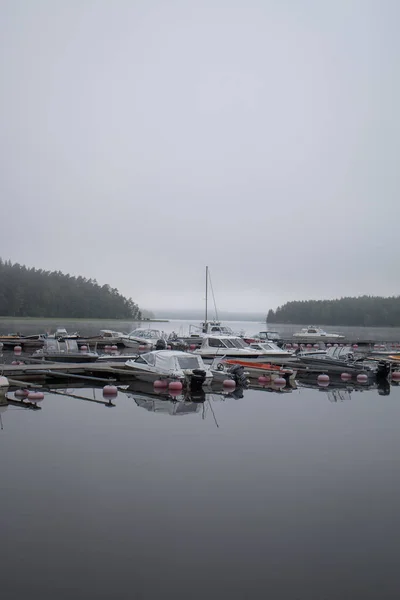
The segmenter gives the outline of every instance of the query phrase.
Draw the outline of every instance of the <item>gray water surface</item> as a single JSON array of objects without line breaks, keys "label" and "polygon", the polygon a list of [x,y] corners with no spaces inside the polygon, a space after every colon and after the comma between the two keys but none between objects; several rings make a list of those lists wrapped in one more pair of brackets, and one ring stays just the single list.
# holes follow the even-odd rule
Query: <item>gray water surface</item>
[{"label": "gray water surface", "polygon": [[[149,399],[136,392],[120,393],[113,408],[47,393],[38,412],[9,406],[1,412],[0,529],[2,544],[0,589],[2,599],[204,598],[341,599],[386,599],[399,597],[400,503],[400,387],[390,386],[389,395],[379,396],[376,389],[340,393],[300,387],[288,393],[245,390],[242,399],[212,394],[201,404],[178,404]],[[76,389],[73,393],[101,398],[101,391]]]}]

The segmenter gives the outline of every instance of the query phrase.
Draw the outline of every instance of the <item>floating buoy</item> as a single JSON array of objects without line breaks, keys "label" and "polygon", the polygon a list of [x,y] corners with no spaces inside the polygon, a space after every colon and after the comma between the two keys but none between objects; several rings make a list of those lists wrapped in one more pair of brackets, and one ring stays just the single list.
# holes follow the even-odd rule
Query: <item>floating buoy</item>
[{"label": "floating buoy", "polygon": [[27,396],[28,400],[35,401],[39,401],[44,399],[44,393],[39,391],[29,391],[28,395]]},{"label": "floating buoy", "polygon": [[400,371],[393,371],[392,374],[392,379],[395,381],[400,381]]},{"label": "floating buoy", "polygon": [[365,374],[361,373],[357,375],[357,381],[360,383],[366,383],[368,380],[368,376]]},{"label": "floating buoy", "polygon": [[118,350],[118,346],[116,345],[112,345],[111,348],[112,351],[116,351]]},{"label": "floating buoy", "polygon": [[20,354],[22,351],[22,347],[20,346],[15,346],[14,349],[14,353],[16,354]]},{"label": "floating buoy", "polygon": [[29,392],[28,390],[24,389],[19,389],[14,392],[14,396],[17,398],[25,398],[28,396]]},{"label": "floating buoy", "polygon": [[223,381],[223,386],[226,388],[234,388],[236,387],[236,383],[234,379],[227,379]]},{"label": "floating buoy", "polygon": [[273,383],[275,386],[280,388],[285,386],[286,384],[286,380],[282,377],[278,377],[273,380]]},{"label": "floating buoy", "polygon": [[287,348],[291,348],[292,346],[292,344],[291,343],[287,343],[286,346]]},{"label": "floating buoy", "polygon": [[109,398],[113,398],[117,396],[118,394],[118,389],[116,386],[112,385],[107,385],[103,387],[103,396]]},{"label": "floating buoy", "polygon": [[171,350],[172,349],[171,345],[167,345],[167,350]]},{"label": "floating buoy", "polygon": [[298,347],[299,347],[297,343],[294,343],[293,345],[293,349],[298,349]]},{"label": "floating buoy", "polygon": [[167,380],[155,380],[153,384],[155,388],[166,388],[168,387],[168,383]]},{"label": "floating buoy", "polygon": [[314,344],[314,348],[319,349],[319,345],[320,344],[316,343]]},{"label": "floating buoy", "polygon": [[352,376],[350,373],[344,372],[341,375],[342,382],[343,381],[347,381],[351,380]]},{"label": "floating buoy", "polygon": [[146,351],[147,347],[144,345],[139,345],[139,346],[138,350],[144,352],[142,351]]},{"label": "floating buoy", "polygon": [[332,346],[331,342],[330,344],[329,342],[327,345],[328,348]]},{"label": "floating buoy", "polygon": [[356,349],[358,348],[358,344],[353,344],[353,348]]},{"label": "floating buoy", "polygon": [[12,361],[11,365],[12,364],[14,366],[20,365],[25,363],[22,363],[24,362],[19,361]]},{"label": "floating buoy", "polygon": [[108,344],[104,346],[104,350],[107,352],[109,352],[111,350],[111,346]]},{"label": "floating buoy", "polygon": [[88,349],[89,348],[85,345],[82,345],[80,348],[81,351],[86,352]]},{"label": "floating buoy", "polygon": [[320,387],[326,387],[329,385],[330,379],[328,375],[326,374],[319,374],[317,378],[317,382]]},{"label": "floating buoy", "polygon": [[183,386],[181,382],[179,381],[171,381],[169,384],[169,390],[178,391],[182,390]]},{"label": "floating buoy", "polygon": [[342,347],[345,345],[342,343],[340,343],[339,346]]},{"label": "floating buoy", "polygon": [[196,344],[190,344],[189,349],[191,350],[195,350],[196,348]]},{"label": "floating buoy", "polygon": [[336,343],[335,342],[334,347],[338,347],[338,344]]},{"label": "floating buoy", "polygon": [[271,377],[268,375],[263,375],[258,377],[258,382],[263,385],[270,382],[271,381]]},{"label": "floating buoy", "polygon": [[310,349],[311,347],[312,349],[312,345],[311,344],[307,344],[306,347]]}]

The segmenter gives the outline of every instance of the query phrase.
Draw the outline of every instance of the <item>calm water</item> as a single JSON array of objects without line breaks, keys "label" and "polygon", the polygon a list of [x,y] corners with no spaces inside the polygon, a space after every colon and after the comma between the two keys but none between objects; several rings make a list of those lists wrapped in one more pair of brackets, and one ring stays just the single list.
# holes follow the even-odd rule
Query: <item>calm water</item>
[{"label": "calm water", "polygon": [[[147,322],[137,323],[132,321],[110,320],[95,320],[41,319],[0,319],[0,334],[6,334],[14,332],[20,332],[26,335],[46,332],[54,332],[57,327],[65,327],[70,332],[79,331],[82,336],[93,336],[98,335],[101,329],[110,329],[129,332],[138,327],[159,329],[169,333],[173,331],[181,335],[187,335],[190,324],[199,325],[199,321],[193,320],[171,320],[167,323]],[[400,341],[400,328],[356,327],[346,327],[342,326],[334,327],[327,326],[323,328],[329,332],[340,332],[354,340]],[[265,322],[253,321],[223,321],[223,323],[231,327],[235,332],[243,331],[250,335],[266,329]],[[270,324],[269,329],[278,331],[284,337],[290,337],[295,332],[300,330],[304,325],[286,325]]]},{"label": "calm water", "polygon": [[[317,600],[399,598],[400,504],[400,388],[391,386],[382,396],[376,388],[362,391],[297,388],[286,393],[246,390],[237,397],[210,394],[204,403],[173,403],[140,393],[136,390],[118,394],[114,408],[48,393],[37,412],[14,407],[2,408],[0,506],[2,550],[0,587],[2,599],[94,599],[201,598]],[[102,399],[101,390],[75,389],[71,393]]]}]

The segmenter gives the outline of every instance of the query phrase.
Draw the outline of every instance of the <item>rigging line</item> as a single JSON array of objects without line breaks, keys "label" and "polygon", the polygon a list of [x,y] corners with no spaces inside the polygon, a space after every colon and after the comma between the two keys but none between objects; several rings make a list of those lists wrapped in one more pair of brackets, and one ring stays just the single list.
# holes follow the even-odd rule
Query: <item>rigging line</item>
[{"label": "rigging line", "polygon": [[214,293],[212,282],[211,278],[210,271],[208,271],[209,278],[211,291],[212,293],[213,300],[215,313],[216,317],[216,320],[219,321],[219,319],[216,305]]},{"label": "rigging line", "polygon": [[211,403],[209,399],[209,397],[207,400],[211,410],[212,414],[214,418],[215,423],[217,427],[218,428],[219,428],[219,424],[218,423],[213,409],[211,405]]}]

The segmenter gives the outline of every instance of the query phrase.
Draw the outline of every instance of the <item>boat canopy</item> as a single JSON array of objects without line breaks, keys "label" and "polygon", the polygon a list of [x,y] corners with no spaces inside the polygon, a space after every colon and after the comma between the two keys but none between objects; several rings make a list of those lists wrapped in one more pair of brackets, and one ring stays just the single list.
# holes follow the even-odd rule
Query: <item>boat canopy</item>
[{"label": "boat canopy", "polygon": [[272,342],[264,342],[260,343],[256,342],[257,343],[252,343],[250,344],[250,348],[263,351],[270,352],[288,354],[288,352],[284,350],[274,343]]},{"label": "boat canopy", "polygon": [[64,353],[73,352],[79,353],[79,348],[76,339],[67,339],[60,341],[55,338],[45,338],[43,348],[44,352],[51,353]]},{"label": "boat canopy", "polygon": [[161,332],[159,330],[153,329],[143,329],[139,328],[132,331],[132,332],[128,334],[128,337],[132,337],[141,338],[145,340],[151,339],[153,340],[157,340],[163,337]]}]

